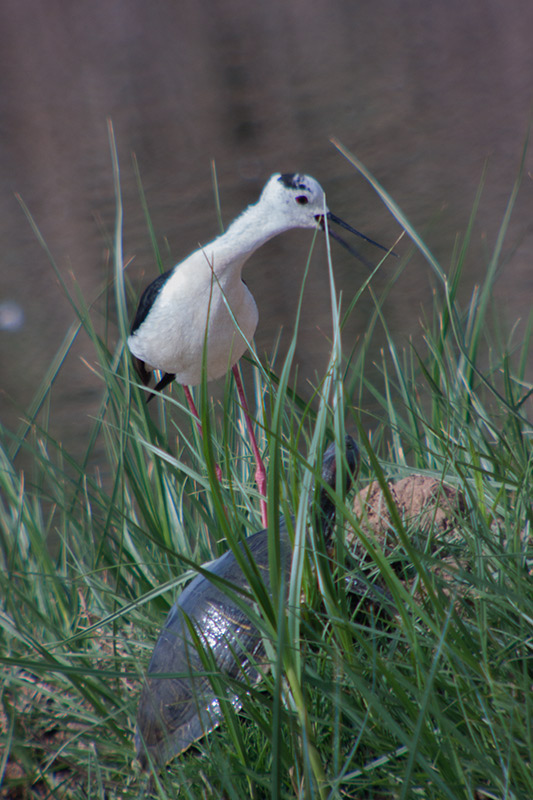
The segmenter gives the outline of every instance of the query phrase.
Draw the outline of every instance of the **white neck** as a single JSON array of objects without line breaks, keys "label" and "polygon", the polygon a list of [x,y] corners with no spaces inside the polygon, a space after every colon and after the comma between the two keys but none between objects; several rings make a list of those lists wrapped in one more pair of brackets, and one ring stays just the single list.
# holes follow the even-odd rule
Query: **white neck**
[{"label": "white neck", "polygon": [[[238,217],[234,220],[225,233],[218,237],[212,244],[216,249],[216,258],[215,263],[219,268],[223,268],[224,262],[234,261],[242,267],[245,262],[255,251],[272,238],[295,226],[287,222],[283,215],[273,209],[272,214],[265,214],[264,206],[261,210],[258,203],[250,206]],[[209,244],[205,249],[209,251]]]}]

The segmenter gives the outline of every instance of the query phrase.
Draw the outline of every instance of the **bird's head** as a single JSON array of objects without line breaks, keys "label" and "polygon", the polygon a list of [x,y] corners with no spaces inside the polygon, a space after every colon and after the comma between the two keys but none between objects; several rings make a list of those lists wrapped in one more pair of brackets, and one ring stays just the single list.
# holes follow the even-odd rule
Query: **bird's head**
[{"label": "bird's head", "polygon": [[264,188],[259,201],[262,204],[268,204],[274,212],[282,215],[286,221],[288,227],[315,228],[324,214],[329,212],[326,203],[325,192],[315,179],[306,175],[295,173],[277,174],[271,176]]},{"label": "bird's head", "polygon": [[371,269],[374,268],[358,251],[343,239],[331,228],[332,223],[361,238],[373,245],[387,252],[386,248],[366,236],[332,213],[327,206],[325,192],[319,183],[310,176],[297,173],[275,173],[269,180],[263,190],[259,200],[258,205],[269,207],[269,213],[282,218],[287,230],[291,228],[319,228],[325,231],[353,255]]}]

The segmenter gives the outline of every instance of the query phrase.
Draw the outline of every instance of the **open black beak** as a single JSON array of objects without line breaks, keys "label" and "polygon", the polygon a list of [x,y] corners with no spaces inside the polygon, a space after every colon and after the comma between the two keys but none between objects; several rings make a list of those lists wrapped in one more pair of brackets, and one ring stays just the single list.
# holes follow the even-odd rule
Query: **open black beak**
[{"label": "open black beak", "polygon": [[[333,223],[339,226],[353,234],[363,239],[374,246],[388,253],[389,249],[378,243],[360,232],[329,211],[327,213],[328,222]],[[371,270],[374,270],[374,265],[363,256],[353,246],[349,244],[334,231],[329,224],[328,225],[328,232],[330,236],[338,242],[355,257]],[[325,231],[325,224],[323,214],[316,217],[321,228]],[[396,253],[390,253],[396,256]]]}]

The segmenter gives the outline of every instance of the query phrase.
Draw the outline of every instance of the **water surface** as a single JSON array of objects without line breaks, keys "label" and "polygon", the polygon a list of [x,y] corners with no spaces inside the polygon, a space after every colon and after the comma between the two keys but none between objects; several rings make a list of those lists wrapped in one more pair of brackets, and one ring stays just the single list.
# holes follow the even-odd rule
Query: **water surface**
[{"label": "water surface", "polygon": [[[225,224],[256,197],[271,172],[305,171],[324,184],[332,210],[381,243],[393,243],[400,229],[366,183],[330,144],[334,134],[371,169],[448,268],[457,239],[464,234],[485,165],[485,183],[461,294],[465,303],[486,270],[519,164],[531,109],[533,5],[527,0],[506,3],[484,0],[354,2],[350,0],[272,0],[268,3],[118,0],[72,3],[7,0],[0,8],[0,228],[3,237],[0,282],[0,322],[1,375],[0,420],[13,428],[39,384],[75,316],[14,194],[19,193],[29,208],[68,283],[72,274],[90,301],[110,274],[109,245],[115,213],[106,119],[112,119],[119,150],[124,208],[124,253],[134,259],[127,271],[138,291],[158,273],[142,214],[131,157],[135,152],[166,268],[218,233],[209,163],[215,158]],[[296,231],[274,240],[257,253],[246,269],[245,278],[258,301],[261,317],[256,339],[259,352],[271,353],[282,327],[282,353],[294,321],[296,303],[310,243],[309,232]],[[497,307],[504,327],[530,312],[532,292],[531,155],[504,248],[504,269],[496,287]],[[59,437],[83,453],[91,413],[97,408],[102,385],[84,361],[95,362],[91,344],[82,336],[64,366],[53,396],[53,431]],[[313,258],[297,352],[302,389],[322,370],[327,359],[330,299],[322,243]],[[420,315],[429,308],[434,281],[422,257],[415,255],[383,306],[389,327],[400,343],[418,334]],[[334,246],[336,284],[348,301],[366,276],[365,268]],[[347,349],[362,335],[373,307],[369,296],[359,307],[344,335]],[[373,282],[377,295],[387,280],[386,274]],[[404,255],[410,247],[405,239],[397,248]]]}]

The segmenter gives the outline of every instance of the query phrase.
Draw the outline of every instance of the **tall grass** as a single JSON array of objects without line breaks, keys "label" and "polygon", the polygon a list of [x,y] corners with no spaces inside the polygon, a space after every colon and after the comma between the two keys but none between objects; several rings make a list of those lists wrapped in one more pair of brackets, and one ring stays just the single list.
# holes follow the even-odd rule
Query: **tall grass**
[{"label": "tall grass", "polygon": [[[220,405],[212,405],[206,384],[196,392],[206,435],[201,440],[178,388],[147,407],[124,348],[128,312],[135,299],[122,265],[119,168],[114,157],[117,210],[113,295],[116,311],[102,336],[84,299],[77,290],[69,294],[78,316],[18,433],[3,432],[0,453],[1,660],[2,790],[4,797],[127,798],[131,797],[326,798],[533,798],[531,702],[533,593],[531,589],[531,320],[505,336],[492,312],[491,295],[509,215],[505,217],[487,276],[464,309],[457,299],[467,258],[471,225],[446,274],[382,188],[374,185],[439,278],[433,306],[423,323],[424,344],[420,350],[399,348],[388,330],[379,298],[362,347],[348,359],[342,347],[343,322],[328,258],[332,295],[332,340],[330,362],[311,402],[306,402],[289,386],[297,334],[276,376],[265,364],[254,371],[258,438],[267,458],[271,538],[275,544],[278,510],[292,519],[295,552],[288,604],[272,602],[251,572],[249,580],[272,669],[259,685],[248,687],[240,714],[228,706],[223,724],[162,771],[145,777],[133,761],[133,728],[138,693],[155,638],[174,599],[199,565],[217,556],[260,527],[259,506],[241,412],[229,377]],[[328,560],[318,536],[308,530],[309,497],[326,443],[332,438],[341,443],[345,428],[358,433],[363,452],[361,486],[375,478],[381,483],[392,522],[399,571],[337,491],[338,521],[336,556]],[[55,377],[80,330],[91,338],[103,395],[83,460],[76,460],[48,433],[46,410]],[[431,544],[440,534],[401,517],[385,482],[417,471],[459,489],[466,508],[454,525],[455,566],[438,562]],[[374,330],[380,325],[388,337],[378,380],[370,386],[364,374]],[[34,460],[31,475],[18,472],[17,455],[23,451]],[[349,592],[350,575],[369,587],[368,598]],[[368,283],[344,311],[350,313],[371,295]],[[379,404],[380,414],[368,415],[360,400],[370,395]],[[343,537],[346,525],[354,529],[360,548],[352,551]],[[370,588],[375,581],[388,590],[383,608]],[[93,459],[96,445],[104,448],[105,461]],[[213,678],[222,693],[226,682],[220,674]],[[222,483],[216,481],[215,463],[222,468]],[[353,166],[365,169],[338,145]]]}]

